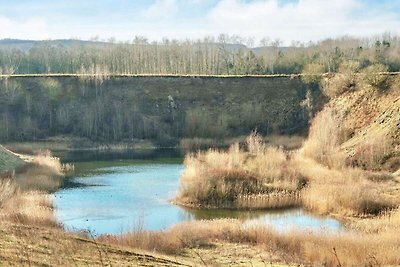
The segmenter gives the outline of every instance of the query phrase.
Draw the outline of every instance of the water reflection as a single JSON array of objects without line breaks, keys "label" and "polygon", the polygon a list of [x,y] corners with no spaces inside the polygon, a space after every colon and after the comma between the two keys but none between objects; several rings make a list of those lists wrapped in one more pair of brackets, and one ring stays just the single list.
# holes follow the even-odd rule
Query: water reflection
[{"label": "water reflection", "polygon": [[106,161],[137,160],[153,160],[165,158],[183,158],[184,155],[181,149],[162,148],[157,149],[147,149],[125,150],[116,150],[112,151],[102,150],[87,150],[81,151],[77,150],[67,151],[58,151],[54,152],[54,155],[61,158],[63,162],[68,163]]},{"label": "water reflection", "polygon": [[179,185],[179,177],[183,169],[182,158],[173,158],[158,157],[151,159],[140,160],[134,159],[119,159],[95,161],[80,161],[75,164],[75,175],[71,180],[81,186],[64,188],[55,193],[56,217],[69,229],[77,229],[81,230],[90,229],[98,234],[126,232],[138,227],[153,230],[165,229],[173,225],[183,221],[224,218],[231,218],[249,221],[263,221],[271,224],[279,230],[283,230],[295,227],[308,230],[322,229],[337,230],[341,228],[341,224],[336,220],[312,216],[298,209],[291,210],[267,211],[201,210],[186,209],[170,204],[169,200],[175,196]]},{"label": "water reflection", "polygon": [[223,218],[240,219],[238,220],[247,221],[253,223],[260,223],[260,222],[269,224],[279,231],[285,231],[293,228],[299,228],[306,231],[314,230],[335,231],[342,229],[342,224],[338,221],[332,218],[320,217],[306,213],[301,209],[295,209],[260,211],[248,211],[228,210],[224,209],[220,210],[201,210],[185,209],[184,211],[186,216],[183,220],[207,220]]}]

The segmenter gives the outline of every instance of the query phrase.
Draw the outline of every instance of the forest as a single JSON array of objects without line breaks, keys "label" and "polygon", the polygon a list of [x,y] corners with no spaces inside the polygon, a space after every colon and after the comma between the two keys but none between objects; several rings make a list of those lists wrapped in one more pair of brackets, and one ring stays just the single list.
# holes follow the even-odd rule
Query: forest
[{"label": "forest", "polygon": [[[265,39],[254,49],[254,41],[233,36],[221,35],[217,38],[181,41],[165,39],[161,42],[149,42],[145,37],[136,37],[132,42],[67,40],[41,41],[14,40],[8,39],[0,41],[0,121],[0,140],[5,141],[39,140],[53,136],[66,135],[98,141],[152,140],[161,145],[174,145],[183,138],[202,138],[221,139],[245,135],[256,129],[262,134],[304,134],[312,117],[327,100],[347,88],[353,88],[357,75],[363,75],[367,79],[374,79],[375,75],[384,72],[396,72],[400,70],[400,38],[387,35],[366,39],[346,37],[305,44],[295,43],[287,47],[282,47],[282,42]],[[320,86],[321,74],[336,73],[334,80],[337,86]],[[243,75],[264,75],[285,73],[288,77],[249,77],[241,79]],[[120,77],[137,74],[154,75],[159,77]],[[45,74],[68,75],[73,77],[40,77]],[[193,77],[174,77],[174,75],[188,75]],[[39,77],[23,77],[27,74]],[[243,89],[251,93],[243,95]]]},{"label": "forest", "polygon": [[6,75],[19,74],[43,74],[52,73],[75,74],[95,73],[118,74],[168,74],[235,75],[277,74],[292,74],[301,73],[308,64],[321,64],[323,72],[337,72],[342,62],[349,60],[357,61],[363,67],[378,63],[386,66],[388,70],[394,72],[400,70],[400,38],[389,34],[368,38],[343,37],[334,39],[328,39],[315,43],[311,42],[307,43],[293,42],[288,46],[284,46],[281,40],[262,39],[257,47],[253,38],[244,38],[222,34],[217,37],[208,37],[197,40],[178,40],[165,38],[161,41],[150,41],[144,37],[136,37],[131,41],[117,42],[114,38],[103,42],[94,37],[92,41],[69,40],[29,41],[8,39],[0,40],[0,74]]},{"label": "forest", "polygon": [[[321,97],[317,87],[304,83],[300,78],[292,79],[286,77],[264,78],[249,77],[245,78],[183,77],[95,77],[12,77],[0,81],[0,141],[33,141],[61,135],[88,139],[97,142],[113,142],[143,140],[150,140],[159,146],[173,146],[183,138],[200,138],[223,139],[247,134],[257,128],[262,134],[279,133],[293,134],[304,132],[307,127],[312,106],[301,104],[308,99],[318,101]],[[243,95],[243,90],[249,93]]]}]

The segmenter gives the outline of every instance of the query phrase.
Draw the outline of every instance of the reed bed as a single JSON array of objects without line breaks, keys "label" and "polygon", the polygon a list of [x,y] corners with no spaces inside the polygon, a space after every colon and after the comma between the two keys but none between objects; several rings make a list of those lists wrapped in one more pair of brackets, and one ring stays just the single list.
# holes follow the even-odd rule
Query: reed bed
[{"label": "reed bed", "polygon": [[302,204],[302,197],[300,192],[292,191],[278,191],[268,194],[246,195],[239,195],[236,200],[235,205],[238,209],[280,209],[294,207],[300,207]]},{"label": "reed bed", "polygon": [[57,227],[58,224],[53,213],[53,209],[51,196],[44,192],[36,191],[30,191],[28,192],[17,192],[10,198],[6,201],[0,210],[0,217],[9,221],[16,223],[24,224],[29,225],[35,225],[43,227]]},{"label": "reed bed", "polygon": [[[263,138],[254,133],[247,138],[245,146],[241,147],[237,143],[231,146],[227,151],[213,150],[188,155],[185,160],[185,170],[181,177],[180,190],[176,202],[183,205],[194,207],[246,209],[256,209],[281,208],[299,206],[311,211],[322,214],[334,214],[342,216],[357,216],[378,215],[388,210],[395,208],[400,201],[400,197],[394,194],[386,194],[396,189],[396,182],[393,175],[382,172],[373,172],[364,170],[350,164],[344,151],[340,150],[340,146],[345,140],[344,134],[340,124],[340,117],[329,106],[316,117],[310,130],[310,136],[301,149],[297,151],[287,152],[278,147],[271,147],[264,144]],[[356,156],[371,164],[380,164],[380,159],[389,153],[388,142],[374,142],[373,148],[363,149],[361,145]]]},{"label": "reed bed", "polygon": [[140,229],[127,234],[117,235],[105,235],[98,238],[99,241],[130,247],[171,254],[180,254],[189,248],[208,248],[216,243],[223,242],[240,243],[254,245],[271,252],[281,253],[282,261],[300,263],[308,266],[384,266],[391,265],[396,266],[400,264],[400,256],[398,252],[400,248],[399,224],[390,221],[390,216],[398,216],[398,212],[393,212],[381,218],[386,224],[380,226],[380,233],[363,233],[341,232],[337,233],[319,232],[307,232],[294,229],[284,233],[275,231],[272,226],[261,223],[243,223],[237,220],[219,219],[221,220],[184,222],[163,231],[147,231]]},{"label": "reed bed", "polygon": [[221,151],[213,149],[186,156],[184,163],[186,168],[181,178],[179,195],[175,201],[184,205],[202,207],[247,208],[251,209],[291,207],[298,204],[300,198],[297,192],[303,178],[287,164],[287,156],[283,149],[264,146],[261,137],[256,134],[252,134],[247,138],[245,149],[240,148],[238,143],[231,146],[228,151]]},{"label": "reed bed", "polygon": [[52,157],[49,152],[45,152],[32,157],[28,163],[12,177],[8,178],[0,178],[0,217],[1,219],[23,224],[50,227],[54,227],[58,226],[53,213],[52,198],[48,193],[57,189],[61,184],[64,170],[73,168],[73,166],[63,166],[58,158]]}]

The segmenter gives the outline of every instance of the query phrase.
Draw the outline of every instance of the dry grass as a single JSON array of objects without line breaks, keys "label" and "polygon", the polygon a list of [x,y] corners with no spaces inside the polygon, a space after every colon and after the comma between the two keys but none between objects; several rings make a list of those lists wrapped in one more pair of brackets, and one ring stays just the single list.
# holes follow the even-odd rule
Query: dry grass
[{"label": "dry grass", "polygon": [[[305,208],[312,211],[323,214],[335,214],[343,216],[364,216],[369,214],[376,215],[394,207],[396,202],[384,194],[389,188],[395,184],[392,177],[383,174],[372,178],[371,174],[362,170],[353,168],[331,169],[303,156],[299,155],[293,159],[293,163],[298,171],[310,181],[302,193],[302,202]],[[385,178],[379,179],[384,176]]]},{"label": "dry grass", "polygon": [[47,151],[42,151],[33,157],[31,163],[34,165],[40,166],[45,168],[48,169],[48,170],[50,174],[59,175],[61,176],[63,173],[63,166],[61,163],[59,158],[53,157],[52,156],[50,150],[45,150]]},{"label": "dry grass", "polygon": [[148,250],[172,254],[178,254],[185,248],[191,248],[206,245],[212,240],[218,239],[225,240],[235,236],[235,232],[240,231],[240,224],[238,221],[230,220],[211,220],[209,221],[200,221],[186,222],[178,224],[165,231],[147,231],[140,228],[133,232],[116,236],[110,235],[100,236],[99,241]]},{"label": "dry grass", "polygon": [[[179,144],[179,148],[186,152],[190,152],[212,148],[217,148],[228,147],[236,143],[245,144],[248,136],[237,136],[239,137],[225,138],[221,140],[217,140],[212,138],[197,138],[199,137],[191,138],[185,138],[181,139]],[[268,135],[262,138],[265,146],[279,147],[288,150],[293,150],[301,148],[305,138],[304,136],[296,135],[278,135],[274,134],[272,135]]]},{"label": "dry grass", "polygon": [[319,113],[314,119],[310,129],[310,133],[302,148],[302,154],[306,157],[313,159],[319,163],[332,168],[342,168],[345,163],[345,155],[339,150],[339,146],[343,140],[342,131],[339,117],[332,108],[328,107]]},{"label": "dry grass", "polygon": [[370,85],[379,90],[383,90],[387,88],[388,84],[388,80],[389,76],[387,74],[388,69],[385,65],[377,63],[372,65],[371,65],[362,70],[362,81]]},{"label": "dry grass", "polygon": [[205,152],[187,156],[185,162],[186,168],[181,178],[180,193],[178,197],[178,203],[196,207],[216,207],[250,209],[281,208],[300,205],[309,210],[323,214],[335,214],[341,216],[356,216],[377,215],[393,208],[400,201],[400,197],[387,193],[396,189],[396,183],[392,175],[382,172],[373,173],[357,168],[374,169],[382,165],[385,159],[391,152],[391,142],[387,139],[377,139],[356,147],[356,152],[351,159],[354,163],[350,165],[348,156],[339,146],[348,139],[342,126],[343,115],[337,113],[332,107],[328,106],[316,116],[311,127],[309,137],[304,143],[303,148],[299,151],[289,153],[280,148],[266,146],[262,138],[256,134],[252,134],[247,138],[245,148],[240,148],[238,144],[232,145],[228,151],[209,150]]},{"label": "dry grass", "polygon": [[291,167],[287,162],[287,156],[282,149],[265,146],[261,138],[255,134],[251,134],[247,140],[246,145],[246,150],[240,148],[238,143],[231,146],[228,151],[211,150],[189,155],[184,159],[185,170],[181,177],[181,185],[177,202],[184,205],[210,207],[241,208],[279,208],[299,205],[299,198],[296,191],[304,182]]},{"label": "dry grass", "polygon": [[349,79],[347,75],[340,73],[336,73],[333,77],[325,78],[324,77],[321,81],[321,88],[324,94],[330,98],[334,98],[339,96],[345,92],[350,91],[348,90],[354,89],[355,84],[352,83]]},{"label": "dry grass", "polygon": [[303,192],[303,203],[304,207],[319,213],[333,213],[343,216],[353,216],[376,215],[394,207],[399,202],[400,198],[390,196],[386,193],[397,187],[392,175],[381,172],[372,173],[364,170],[380,170],[393,151],[392,140],[387,136],[377,136],[373,139],[369,138],[357,144],[354,148],[354,152],[350,155],[340,147],[349,138],[343,125],[346,115],[334,110],[334,106],[328,106],[319,113],[313,121],[310,131],[309,137],[298,155],[294,156],[291,161],[295,169],[308,179],[308,186]]},{"label": "dry grass", "polygon": [[268,208],[281,209],[300,206],[302,202],[301,195],[299,191],[288,191],[282,190],[284,191],[278,191],[267,194],[245,195],[239,195],[236,200],[236,207],[239,209],[263,209]]},{"label": "dry grass", "polygon": [[15,179],[16,182],[22,190],[28,191],[29,190],[34,190],[52,192],[56,191],[62,184],[63,177],[65,174],[74,170],[74,165],[70,164],[62,164],[59,158],[52,157],[50,151],[46,151],[38,154],[32,157],[28,163],[16,174]]},{"label": "dry grass", "polygon": [[286,150],[293,150],[301,148],[305,138],[304,136],[294,135],[289,136],[287,135],[270,135],[265,137],[266,146],[267,145],[275,147],[280,147]]},{"label": "dry grass", "polygon": [[54,227],[58,226],[53,211],[51,196],[46,193],[37,191],[31,191],[29,192],[18,192],[5,202],[0,212],[3,219],[16,223],[28,225],[34,225],[46,227]]},{"label": "dry grass", "polygon": [[32,225],[39,225],[49,227],[57,226],[53,211],[51,196],[44,192],[38,191],[38,189],[49,191],[56,190],[61,184],[61,177],[63,174],[63,167],[58,158],[54,158],[48,153],[44,153],[30,158],[30,162],[26,165],[10,179],[0,179],[0,215],[1,219],[23,224]]},{"label": "dry grass", "polygon": [[6,179],[0,178],[0,209],[4,204],[5,202],[15,195],[18,190],[18,186],[9,179]]},{"label": "dry grass", "polygon": [[[214,243],[222,242],[243,243],[261,246],[263,250],[283,253],[283,259],[290,259],[295,262],[307,265],[336,266],[369,266],[396,265],[400,264],[400,257],[398,253],[400,246],[399,226],[389,221],[389,216],[382,219],[390,224],[391,228],[383,230],[379,233],[324,233],[312,233],[293,230],[285,233],[279,233],[269,226],[261,223],[244,223],[234,220],[197,221],[181,223],[165,231],[154,232],[144,231],[139,231],[117,236],[103,236],[98,239],[101,241],[131,247],[173,254],[179,254],[188,248],[211,247]],[[393,216],[398,216],[395,212]]]},{"label": "dry grass", "polygon": [[206,149],[212,147],[224,146],[224,144],[220,142],[219,143],[216,139],[210,138],[201,138],[196,137],[192,138],[184,138],[180,140],[179,144],[179,148],[180,148],[187,152],[200,150],[202,149]]},{"label": "dry grass", "polygon": [[47,193],[36,191],[32,191],[24,192],[20,190],[18,185],[14,181],[5,179],[0,179],[0,220],[7,220],[12,222],[30,225],[39,225],[49,227],[53,227],[57,225],[55,218],[53,214],[53,209],[51,197]]},{"label": "dry grass", "polygon": [[348,164],[366,169],[373,170],[377,171],[381,169],[384,164],[386,159],[390,158],[392,152],[393,144],[390,138],[386,136],[381,136],[372,140],[368,140],[363,142],[356,147],[354,155],[348,160]]},{"label": "dry grass", "polygon": [[163,256],[119,247],[97,242],[91,238],[66,232],[59,228],[53,228],[37,226],[19,224],[2,221],[0,225],[0,238],[1,242],[0,251],[0,266],[94,266],[98,267],[111,266],[125,267],[138,266],[195,266],[180,258]]}]

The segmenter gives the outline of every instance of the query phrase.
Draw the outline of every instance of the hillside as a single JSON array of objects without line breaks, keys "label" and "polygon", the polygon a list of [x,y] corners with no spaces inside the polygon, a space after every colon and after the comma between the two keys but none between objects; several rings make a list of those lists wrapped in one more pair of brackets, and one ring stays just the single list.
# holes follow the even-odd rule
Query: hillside
[{"label": "hillside", "polygon": [[0,174],[6,172],[10,171],[18,167],[19,166],[23,165],[23,160],[13,153],[6,149],[2,146],[0,144]]},{"label": "hillside", "polygon": [[2,241],[0,245],[0,260],[1,266],[102,266],[193,266],[184,263],[184,262],[167,257],[143,252],[95,242],[91,239],[67,233],[59,229],[52,229],[27,225],[13,224],[2,221],[0,228],[0,237]]},{"label": "hillside", "polygon": [[84,80],[76,77],[57,77],[52,78],[34,77],[19,77],[0,81],[0,124],[7,126],[0,128],[0,141],[32,141],[60,135],[67,135],[105,143],[110,142],[144,140],[152,141],[159,146],[173,146],[183,138],[205,138],[220,139],[245,135],[256,128],[263,134],[297,134],[307,132],[309,111],[302,104],[310,89],[315,95],[315,100],[319,101],[319,90],[307,87],[299,78],[291,79],[287,77],[255,78],[175,77],[121,77],[88,79]]},{"label": "hillside", "polygon": [[[376,169],[381,169],[392,172],[397,171],[400,167],[400,87],[399,83],[394,82],[388,91],[380,91],[375,88],[368,87],[362,90],[346,94],[332,101],[329,106],[333,108],[341,117],[340,123],[345,140],[341,145],[341,149],[347,152],[349,159],[362,167]],[[372,158],[368,160],[366,159],[367,153],[371,154]]]}]

